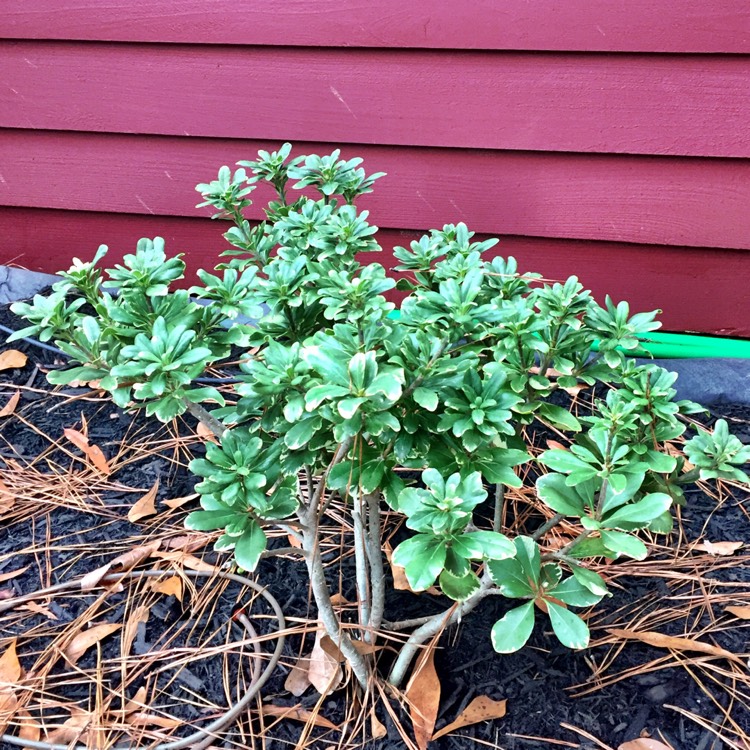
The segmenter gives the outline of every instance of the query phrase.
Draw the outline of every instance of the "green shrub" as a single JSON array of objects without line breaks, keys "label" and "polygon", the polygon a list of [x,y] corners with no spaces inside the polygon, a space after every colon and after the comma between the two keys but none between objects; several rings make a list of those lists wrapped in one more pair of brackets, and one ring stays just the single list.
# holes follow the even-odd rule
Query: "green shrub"
[{"label": "green shrub", "polygon": [[[419,625],[401,649],[389,677],[400,684],[419,645],[493,594],[519,601],[491,629],[492,644],[499,653],[515,652],[528,640],[537,617],[547,618],[560,641],[571,648],[586,648],[590,634],[575,610],[590,607],[609,594],[605,580],[588,566],[596,558],[646,557],[648,549],[638,532],[668,533],[686,484],[705,478],[749,479],[739,468],[750,455],[720,421],[713,433],[701,431],[684,445],[692,470],[677,449],[689,415],[700,408],[689,401],[675,401],[674,373],[625,357],[639,351],[639,336],[659,328],[655,312],[631,314],[627,302],[598,304],[575,277],[554,285],[518,271],[514,258],[482,259],[498,240],[475,241],[465,224],[448,225],[395,252],[405,298],[397,315],[385,294],[397,285],[380,264],[361,265],[357,254],[379,250],[375,228],[353,204],[381,175],[366,176],[359,159],[341,160],[338,154],[290,158],[290,144],[274,154],[263,153],[234,172],[222,166],[217,180],[197,186],[204,203],[233,224],[224,236],[233,247],[214,275],[200,272],[201,286],[171,291],[186,269],[180,257],[167,258],[161,238],[141,240],[122,265],[103,273],[98,265],[107,250],[103,245],[91,263],[75,263],[49,295],[12,308],[31,323],[16,335],[54,339],[77,366],[49,374],[52,383],[97,379],[121,407],[141,408],[165,422],[189,410],[214,428],[221,441],[191,463],[203,507],[186,518],[189,529],[222,531],[215,548],[233,551],[238,566],[252,572],[266,548],[266,529],[278,524],[299,538],[320,618],[363,686],[372,676],[373,662],[360,654],[331,603],[333,578],[326,575],[318,542],[319,525],[333,495],[346,503],[352,530],[362,639],[373,642],[384,623],[386,582],[381,521],[385,506],[403,517],[410,534],[393,553],[415,592],[435,585],[457,604]],[[241,364],[243,375],[230,405],[216,388],[195,383],[207,367],[227,356],[232,345],[252,350]],[[505,488],[520,488],[532,482],[535,511],[513,540],[503,534]],[[267,221],[252,226],[243,215],[259,182],[270,183],[279,198],[266,207]],[[563,391],[600,383],[607,385],[588,416],[577,417]],[[537,451],[527,440],[534,422],[569,438],[570,446]],[[545,545],[546,534],[563,521],[576,532],[560,550]],[[257,318],[257,325],[236,322],[242,315]],[[208,307],[197,304],[191,294],[214,302]],[[218,404],[210,415],[201,404]]]}]

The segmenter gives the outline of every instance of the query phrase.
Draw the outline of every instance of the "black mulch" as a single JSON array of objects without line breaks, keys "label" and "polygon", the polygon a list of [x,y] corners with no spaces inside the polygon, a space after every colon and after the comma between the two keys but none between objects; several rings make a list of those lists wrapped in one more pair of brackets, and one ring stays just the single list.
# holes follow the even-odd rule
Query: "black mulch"
[{"label": "black mulch", "polygon": [[[456,629],[445,635],[435,661],[443,689],[438,727],[453,720],[474,697],[481,695],[507,700],[508,712],[504,719],[467,728],[432,743],[435,748],[499,747],[508,750],[563,747],[596,748],[595,744],[560,726],[563,722],[581,729],[614,748],[645,733],[668,740],[676,750],[716,750],[724,746],[705,730],[666,706],[677,706],[709,720],[719,719],[719,710],[684,669],[672,668],[626,679],[583,697],[574,697],[572,686],[588,683],[592,661],[599,664],[607,648],[574,653],[558,645],[547,628],[537,627],[531,643],[518,654],[498,657],[490,647],[489,628],[508,606],[498,597],[490,597]],[[81,558],[63,545],[52,545],[47,565],[65,580],[87,573],[128,548],[128,539],[144,533],[144,526],[126,521],[127,507],[142,494],[127,489],[147,489],[160,478],[159,500],[189,495],[196,480],[174,462],[172,449],[123,466],[112,479],[121,487],[101,494],[102,506],[93,513],[44,505],[24,519],[0,527],[0,573],[29,565],[28,572],[0,585],[15,596],[57,581],[40,581],[38,557],[31,553],[6,556],[10,551],[44,547],[46,537],[65,538],[69,544],[92,545],[101,552]],[[14,392],[14,385],[28,385],[40,391],[23,390],[14,416],[0,420],[0,477],[12,492],[13,475],[6,461],[30,460],[50,446],[47,436],[60,440],[64,427],[81,428],[84,415],[91,441],[111,455],[126,435],[142,430],[156,431],[155,423],[123,414],[107,402],[79,399],[63,404],[63,399],[48,396],[43,370],[55,364],[55,355],[19,341],[12,345],[30,357],[24,368],[0,372],[0,408]],[[225,705],[221,659],[200,659],[177,675],[162,709],[189,722],[198,722],[210,713],[207,704]],[[717,508],[717,500],[700,491],[693,492],[682,520],[688,537],[750,543],[750,519],[741,504],[749,496],[726,497]],[[156,604],[146,627],[139,630],[134,647],[141,654],[162,643],[162,630],[187,621],[198,632],[214,632],[223,639],[223,627],[235,610],[239,588],[230,586],[212,608],[195,615],[172,596]],[[302,565],[273,557],[262,562],[256,576],[276,596],[288,616],[310,616],[307,581]],[[600,606],[599,624],[626,605],[634,606],[651,597],[655,604],[671,592],[661,577],[639,577],[619,581],[626,588]],[[409,618],[442,609],[441,603],[404,593],[391,595],[388,618]],[[319,696],[311,689],[297,700],[282,687],[288,670],[281,667],[263,691],[263,701],[314,708]],[[618,672],[650,661],[666,652],[632,642],[620,653],[610,671]],[[267,750],[294,747],[302,725],[285,720],[271,728],[264,745]],[[750,443],[750,407],[724,405],[716,416],[727,416],[736,435]],[[737,626],[712,635],[717,644],[739,655],[748,651],[747,631]],[[49,605],[61,624],[72,620],[92,599],[58,598]],[[405,747],[382,706],[379,715],[390,731],[387,737],[366,746],[378,750]],[[344,719],[345,695],[340,692],[326,699],[321,713],[336,724]],[[718,569],[713,578],[750,585],[750,568],[741,566]],[[27,668],[46,639],[41,635],[18,642],[22,664]],[[64,698],[84,704],[93,694],[92,686],[81,682],[67,686]],[[122,615],[126,593],[111,596],[109,622]],[[748,705],[734,705],[734,720],[750,732]],[[292,663],[300,651],[300,637],[287,641],[285,663]],[[63,469],[71,464],[71,456],[57,449],[48,458]],[[326,748],[336,743],[337,735],[328,732],[324,740],[308,740],[307,747]],[[50,622],[42,616],[24,618],[22,627],[39,629]],[[118,653],[117,637],[104,642],[103,657]],[[216,747],[244,746],[240,735],[231,735]],[[1,310],[0,322],[17,328],[19,323],[7,310]],[[96,657],[92,652],[79,661],[82,668],[93,666]],[[3,638],[17,634],[5,615]],[[726,694],[714,687],[711,691],[722,706],[727,704]],[[207,698],[203,707],[186,702],[197,694]],[[270,618],[257,624],[264,633],[274,630]],[[206,561],[225,561],[211,551],[201,553]],[[680,635],[680,623],[671,623],[666,632]],[[234,658],[231,669],[247,669]],[[194,499],[179,512],[197,508]],[[175,678],[175,671],[166,671],[161,679]],[[177,645],[190,643],[185,634]],[[178,512],[172,525],[182,523]],[[555,745],[540,738],[562,741]],[[74,395],[85,390],[67,389]]]}]

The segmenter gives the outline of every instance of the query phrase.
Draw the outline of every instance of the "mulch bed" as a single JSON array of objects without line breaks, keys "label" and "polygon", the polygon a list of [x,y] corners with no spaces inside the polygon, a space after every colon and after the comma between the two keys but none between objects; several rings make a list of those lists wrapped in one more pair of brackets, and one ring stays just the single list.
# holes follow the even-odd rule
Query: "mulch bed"
[{"label": "mulch bed", "polygon": [[[679,554],[660,548],[648,562],[621,567],[612,580],[623,588],[599,606],[591,620],[593,648],[573,653],[558,644],[547,628],[537,627],[530,643],[520,653],[501,657],[492,651],[488,629],[509,605],[499,597],[490,597],[457,628],[444,635],[435,659],[443,693],[437,728],[453,720],[472,699],[481,695],[508,700],[505,719],[468,727],[434,742],[432,748],[616,748],[625,741],[646,735],[670,743],[675,750],[716,750],[730,747],[692,717],[724,727],[725,736],[739,742],[737,728],[750,732],[748,699],[729,702],[733,687],[726,661],[701,655],[674,653],[631,640],[621,649],[607,628],[650,630],[701,639],[743,656],[748,651],[747,623],[725,613],[725,605],[750,605],[750,559],[743,548],[730,557],[713,556],[690,548],[694,540],[735,541],[750,545],[749,493],[723,486],[718,493],[693,490],[683,514]],[[29,355],[24,368],[0,372],[0,409],[17,390],[21,392],[15,413],[0,420],[0,480],[19,499],[0,524],[0,575],[26,567],[26,571],[0,584],[6,596],[15,596],[86,574],[136,546],[159,538],[163,550],[180,550],[185,543],[184,514],[198,507],[196,498],[170,509],[162,501],[191,496],[195,482],[185,468],[190,456],[201,453],[203,442],[189,420],[169,429],[141,416],[125,414],[84,387],[53,393],[42,372],[55,363],[55,355],[19,341],[12,347]],[[127,622],[139,602],[150,605],[148,620],[134,628],[133,652],[145,661],[161,650],[151,669],[127,678],[127,696],[145,685],[156,692],[152,713],[178,718],[184,726],[144,728],[144,738],[185,736],[227,707],[227,693],[235,699],[248,679],[250,653],[230,646],[240,630],[227,627],[238,607],[252,598],[240,585],[195,582],[197,593],[180,598],[152,591],[145,581],[110,594],[95,612],[95,621]],[[262,704],[315,710],[320,697],[312,688],[296,699],[283,688],[290,665],[312,646],[311,610],[304,566],[285,557],[264,559],[254,577],[278,599],[293,628],[280,666],[262,692]],[[56,725],[71,715],[64,703],[90,708],[100,700],[94,675],[98,669],[107,691],[117,692],[123,676],[118,669],[123,633],[117,633],[83,655],[74,669],[58,658],[44,682],[48,706],[34,715]],[[86,615],[102,590],[40,600],[47,612],[11,611],[0,616],[0,655],[17,635],[19,660],[27,671],[63,630]],[[262,715],[258,703],[216,747],[292,748],[300,739],[303,723]],[[393,591],[387,613],[390,619],[404,619],[442,610],[445,605],[438,598]],[[107,478],[96,473],[63,435],[65,427],[87,432],[90,442],[99,446],[116,470]],[[275,624],[267,606],[254,599],[251,610],[266,653],[272,651]],[[723,405],[720,410],[742,441],[750,442],[750,407]],[[158,481],[157,514],[132,523],[127,520],[128,509]],[[319,713],[337,726],[347,718],[347,691],[325,697]],[[374,749],[404,748],[404,743],[382,705],[377,712],[389,735],[365,745]],[[315,727],[305,746],[322,749],[338,745],[340,733]],[[223,565],[228,559],[213,552],[209,544],[187,552],[205,563]],[[4,308],[0,322],[15,328],[20,323]],[[181,664],[169,661],[196,648],[195,656]],[[749,680],[733,686],[748,696]],[[213,659],[203,653],[210,645],[217,650]],[[350,600],[356,598],[347,584],[342,591]],[[170,578],[170,560],[160,560]],[[274,541],[278,547],[289,544],[284,537]]]}]

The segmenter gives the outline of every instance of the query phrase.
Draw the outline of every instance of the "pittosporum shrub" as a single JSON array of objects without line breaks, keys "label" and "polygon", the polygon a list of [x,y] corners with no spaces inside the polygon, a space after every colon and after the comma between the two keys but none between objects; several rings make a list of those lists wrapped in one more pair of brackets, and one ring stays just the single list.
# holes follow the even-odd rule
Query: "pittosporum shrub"
[{"label": "pittosporum shrub", "polygon": [[[606,579],[589,566],[601,558],[645,558],[649,549],[638,532],[669,533],[675,505],[684,504],[684,487],[700,479],[749,480],[741,468],[750,454],[721,421],[682,444],[687,415],[701,410],[695,403],[675,400],[675,373],[625,357],[640,350],[639,336],[658,328],[657,311],[631,315],[627,302],[598,304],[575,277],[554,285],[518,269],[514,258],[482,258],[498,240],[477,241],[464,224],[448,225],[394,251],[406,296],[397,314],[385,293],[397,286],[381,264],[359,262],[358,254],[379,250],[375,228],[354,204],[382,174],[365,175],[360,159],[341,160],[339,154],[290,158],[290,144],[219,172],[217,179],[196,187],[216,216],[233,222],[224,236],[232,246],[215,274],[199,272],[201,283],[188,291],[171,289],[186,269],[181,257],[166,257],[163,239],[143,239],[121,265],[102,273],[103,246],[89,263],[76,262],[48,296],[12,306],[31,325],[15,335],[55,341],[77,366],[48,375],[52,384],[95,380],[123,408],[140,408],[166,422],[189,410],[212,428],[220,440],[189,466],[197,477],[202,509],[186,516],[189,529],[221,531],[215,548],[232,553],[239,568],[253,572],[267,544],[265,529],[278,524],[298,538],[321,622],[363,686],[375,676],[376,664],[352,639],[374,642],[383,626],[403,628],[385,608],[387,579],[384,563],[382,518],[385,507],[404,518],[409,533],[392,554],[415,592],[437,586],[452,602],[446,610],[417,624],[390,668],[389,682],[400,684],[419,646],[492,595],[506,596],[513,606],[490,628],[493,647],[503,654],[523,648],[537,621],[547,619],[560,642],[573,649],[586,648],[590,633],[579,613],[609,595]],[[333,496],[346,505],[353,541],[358,607],[357,627],[344,626],[331,598],[337,577],[326,575],[317,533]],[[231,405],[215,387],[195,383],[208,366],[227,356],[232,345],[248,350]],[[505,488],[522,488],[525,477],[534,511],[515,521],[513,539],[505,534]],[[558,394],[601,383],[607,386],[586,416],[578,416]],[[267,220],[253,225],[243,216],[254,190],[265,181],[278,195],[265,209]],[[568,441],[540,451],[528,439],[539,425],[552,429]],[[563,523],[567,542],[548,545],[549,531]]]}]

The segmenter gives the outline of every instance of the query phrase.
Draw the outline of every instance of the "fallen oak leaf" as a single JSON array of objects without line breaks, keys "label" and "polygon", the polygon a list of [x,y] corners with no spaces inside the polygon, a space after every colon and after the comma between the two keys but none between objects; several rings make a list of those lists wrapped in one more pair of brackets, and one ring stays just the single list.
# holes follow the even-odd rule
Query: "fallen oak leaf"
[{"label": "fallen oak leaf", "polygon": [[618,638],[641,641],[652,646],[679,651],[693,651],[717,657],[724,658],[744,666],[743,660],[733,653],[717,646],[694,639],[670,636],[652,631],[637,632],[632,630],[611,628],[607,629],[608,633]]},{"label": "fallen oak leaf", "polygon": [[305,709],[299,704],[289,707],[270,704],[261,704],[260,712],[265,716],[272,716],[291,719],[324,728],[335,730],[339,728],[338,726],[323,716],[315,712]]},{"label": "fallen oak leaf", "polygon": [[159,479],[157,478],[150,490],[139,499],[129,510],[127,516],[129,522],[134,523],[143,518],[156,514],[155,502],[159,487]]},{"label": "fallen oak leaf", "polygon": [[6,403],[0,410],[0,418],[3,418],[12,415],[15,411],[20,399],[20,391],[16,391],[10,398]]},{"label": "fallen oak leaf", "polygon": [[405,696],[409,704],[409,711],[412,722],[416,742],[420,750],[426,750],[432,737],[439,707],[441,688],[434,665],[434,648],[430,645],[422,654],[409,681],[405,691]]},{"label": "fallen oak leaf", "polygon": [[23,368],[27,362],[27,356],[23,353],[14,349],[6,349],[0,353],[0,370],[15,369]]},{"label": "fallen oak leaf", "polygon": [[726,606],[724,611],[731,614],[739,619],[746,620],[750,620],[750,606]]},{"label": "fallen oak leaf", "polygon": [[79,632],[69,643],[63,651],[64,656],[73,664],[76,664],[87,650],[111,634],[121,629],[122,625],[115,623],[103,623],[91,627],[86,630]]},{"label": "fallen oak leaf", "polygon": [[160,539],[149,544],[136,547],[117,557],[109,563],[83,576],[80,582],[82,591],[89,591],[98,586],[100,582],[105,576],[129,571],[131,569],[155,553],[161,544]]},{"label": "fallen oak leaf", "polygon": [[432,739],[436,739],[456,730],[477,723],[502,718],[506,715],[507,700],[494,700],[486,696],[479,696],[472,700],[455,720],[432,735]]}]

